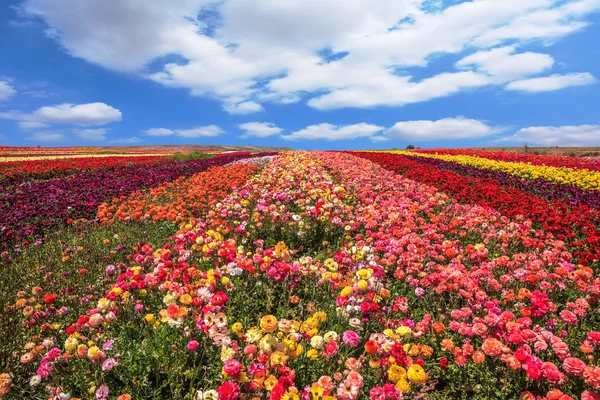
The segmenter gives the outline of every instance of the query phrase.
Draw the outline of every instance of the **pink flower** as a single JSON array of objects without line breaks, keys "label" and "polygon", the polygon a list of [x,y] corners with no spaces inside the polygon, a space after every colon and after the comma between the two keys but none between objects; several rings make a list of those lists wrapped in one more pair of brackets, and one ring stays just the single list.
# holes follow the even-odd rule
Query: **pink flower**
[{"label": "pink flower", "polygon": [[192,340],[188,342],[187,347],[189,351],[194,351],[199,347],[199,343],[196,340]]},{"label": "pink flower", "polygon": [[107,400],[108,398],[109,392],[109,388],[105,385],[103,385],[99,387],[95,393],[95,396],[96,400]]},{"label": "pink flower", "polygon": [[335,342],[330,342],[325,345],[325,354],[330,357],[331,357],[337,354],[338,350],[338,344]]},{"label": "pink flower", "polygon": [[356,347],[359,345],[360,339],[359,335],[355,332],[350,330],[348,330],[343,333],[342,339],[344,343],[352,347]]},{"label": "pink flower", "polygon": [[563,363],[563,368],[568,374],[572,375],[579,376],[583,375],[586,365],[584,362],[577,358],[573,357],[566,357]]},{"label": "pink flower", "polygon": [[583,391],[581,395],[581,400],[600,400],[600,394],[599,394],[592,392],[585,390],[587,391]]},{"label": "pink flower", "polygon": [[117,361],[113,358],[109,358],[105,360],[102,365],[102,370],[105,371],[109,371],[116,366],[119,365]]},{"label": "pink flower", "polygon": [[234,376],[240,373],[242,369],[242,365],[238,360],[234,359],[230,359],[226,361],[225,360],[224,366],[223,368],[226,374],[230,376]]},{"label": "pink flower", "polygon": [[584,371],[583,374],[584,379],[586,384],[593,388],[597,390],[600,390],[600,367],[594,366],[587,366]]},{"label": "pink flower", "polygon": [[572,312],[568,310],[564,310],[560,312],[560,316],[563,322],[567,323],[568,324],[573,325],[577,323],[577,316]]}]

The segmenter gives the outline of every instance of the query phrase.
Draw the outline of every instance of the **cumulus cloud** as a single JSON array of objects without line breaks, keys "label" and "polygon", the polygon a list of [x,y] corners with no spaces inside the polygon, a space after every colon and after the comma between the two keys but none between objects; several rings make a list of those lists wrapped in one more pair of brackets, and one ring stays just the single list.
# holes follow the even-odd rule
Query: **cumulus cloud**
[{"label": "cumulus cloud", "polygon": [[79,138],[88,141],[105,141],[108,130],[107,128],[100,128],[96,129],[73,129],[73,133]]},{"label": "cumulus cloud", "polygon": [[455,118],[446,118],[435,121],[429,120],[420,120],[399,122],[385,131],[385,135],[390,138],[397,139],[420,141],[453,140],[488,136],[498,131],[479,120],[457,117]]},{"label": "cumulus cloud", "polygon": [[175,134],[175,131],[171,130],[172,129],[160,128],[152,128],[144,131],[142,132],[145,134],[149,136],[158,136],[156,137],[165,136],[171,136]]},{"label": "cumulus cloud", "polygon": [[74,104],[66,103],[53,106],[46,106],[39,109],[32,115],[32,119],[38,121],[56,124],[72,125],[93,126],[103,125],[112,122],[120,121],[123,118],[121,112],[117,109],[104,103],[96,102],[97,103],[79,104]]},{"label": "cumulus cloud", "polygon": [[216,125],[211,125],[207,126],[202,126],[194,128],[186,129],[152,128],[142,131],[145,135],[157,137],[173,136],[174,135],[184,138],[212,137],[215,137],[225,133],[223,129]]},{"label": "cumulus cloud", "polygon": [[4,81],[0,81],[0,101],[5,100],[11,97],[15,94],[16,94],[16,91],[8,82]]},{"label": "cumulus cloud", "polygon": [[520,78],[539,73],[551,67],[554,63],[553,58],[546,54],[527,52],[518,54],[514,54],[516,50],[516,46],[507,46],[485,51],[480,51],[470,55],[457,62],[457,66],[461,68],[471,67],[475,67],[479,72],[483,72],[493,77],[495,82],[499,83],[509,81],[516,78]]},{"label": "cumulus cloud", "polygon": [[262,138],[272,136],[280,133],[284,130],[271,123],[257,122],[250,122],[238,125],[238,127],[246,133],[239,137],[246,138],[257,137]]},{"label": "cumulus cloud", "polygon": [[571,147],[588,146],[600,146],[600,125],[580,125],[578,126],[563,126],[559,127],[547,126],[529,127],[521,129],[513,135],[501,139],[502,142],[516,143],[521,144],[526,143],[531,145]]},{"label": "cumulus cloud", "polygon": [[195,128],[189,129],[180,129],[176,130],[177,135],[184,138],[212,137],[216,137],[226,132],[219,127],[215,125],[211,125],[209,126],[203,126]]},{"label": "cumulus cloud", "polygon": [[534,93],[552,91],[558,90],[573,86],[582,86],[597,83],[597,79],[589,73],[574,73],[562,75],[557,74],[545,77],[514,81],[508,84],[505,88],[508,90]]},{"label": "cumulus cloud", "polygon": [[39,128],[50,124],[63,125],[97,126],[122,120],[122,115],[119,110],[104,103],[96,102],[98,103],[76,104],[67,103],[51,106],[42,107],[32,113],[25,113],[18,111],[11,111],[0,113],[0,118],[9,119],[20,121],[19,124],[23,129]]},{"label": "cumulus cloud", "polygon": [[[221,100],[224,109],[234,115],[262,111],[265,103],[287,104],[302,101],[317,109],[332,109],[348,107],[400,106],[451,95],[467,90],[521,80],[550,69],[554,61],[552,55],[519,51],[524,42],[540,40],[549,45],[555,40],[582,29],[588,24],[589,16],[600,9],[599,0],[484,0],[460,2],[444,7],[432,7],[430,1],[418,0],[280,0],[225,0],[217,2],[210,0],[123,0],[108,3],[102,0],[24,0],[22,9],[26,16],[42,18],[48,26],[47,33],[72,55],[112,70],[134,73],[169,87],[188,89],[193,96],[207,96]],[[418,79],[414,78],[413,68],[426,68],[432,56],[454,55],[465,53],[469,54],[453,68]],[[201,17],[208,10],[219,22]],[[174,62],[168,55],[178,55]]]},{"label": "cumulus cloud", "polygon": [[361,123],[350,125],[335,125],[327,123],[323,123],[316,125],[311,125],[301,130],[296,131],[288,135],[281,136],[284,140],[325,140],[329,141],[353,139],[366,137],[377,140],[376,134],[382,131],[384,128],[373,124]]}]

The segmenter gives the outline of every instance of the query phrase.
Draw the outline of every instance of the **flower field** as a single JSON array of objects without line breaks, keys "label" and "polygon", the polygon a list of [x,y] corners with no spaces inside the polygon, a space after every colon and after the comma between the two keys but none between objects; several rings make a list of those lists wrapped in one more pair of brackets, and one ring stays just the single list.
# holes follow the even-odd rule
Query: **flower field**
[{"label": "flower field", "polygon": [[[0,181],[0,219],[4,281],[0,283],[0,397],[10,399],[174,399],[197,400],[222,399],[328,400],[333,399],[518,399],[537,400],[600,399],[600,275],[600,168],[597,161],[471,150],[378,152],[295,152],[261,155],[233,153],[203,160],[161,161],[87,169],[54,178]],[[22,246],[23,241],[38,240],[36,246]]]}]

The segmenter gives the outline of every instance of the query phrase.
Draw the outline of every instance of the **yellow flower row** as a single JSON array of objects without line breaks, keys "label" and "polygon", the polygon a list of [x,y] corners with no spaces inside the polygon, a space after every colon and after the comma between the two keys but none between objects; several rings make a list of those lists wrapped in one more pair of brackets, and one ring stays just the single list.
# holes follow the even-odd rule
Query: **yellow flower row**
[{"label": "yellow flower row", "polygon": [[430,154],[397,150],[389,151],[389,153],[436,159],[484,169],[490,169],[516,175],[522,178],[531,180],[536,179],[541,179],[555,183],[578,186],[584,189],[600,190],[600,172],[583,169],[574,169],[566,167],[557,167],[542,165],[533,165],[526,163],[501,161],[465,155]]},{"label": "yellow flower row", "polygon": [[43,160],[68,159],[77,158],[91,158],[114,157],[130,157],[153,156],[164,156],[168,154],[143,153],[139,154],[131,154],[123,153],[121,154],[89,154],[67,155],[55,155],[57,156],[49,155],[42,156],[20,157],[0,157],[0,162],[32,161]]}]

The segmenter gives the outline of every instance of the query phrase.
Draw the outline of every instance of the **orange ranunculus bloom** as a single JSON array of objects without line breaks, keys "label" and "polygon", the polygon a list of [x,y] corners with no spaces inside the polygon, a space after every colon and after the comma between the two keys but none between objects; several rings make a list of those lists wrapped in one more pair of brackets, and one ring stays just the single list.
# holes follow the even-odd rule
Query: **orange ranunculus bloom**
[{"label": "orange ranunculus bloom", "polygon": [[482,349],[483,351],[486,355],[495,357],[499,357],[503,352],[504,346],[501,342],[496,339],[492,338],[488,338],[483,342]]},{"label": "orange ranunculus bloom", "polygon": [[274,333],[278,326],[278,322],[276,317],[272,315],[266,315],[261,318],[260,322],[260,326],[262,330],[268,333]]}]

